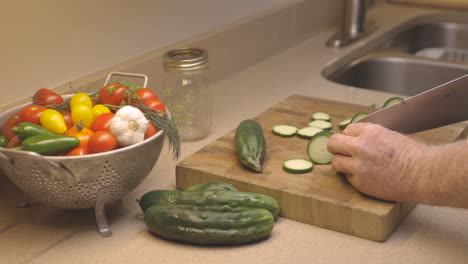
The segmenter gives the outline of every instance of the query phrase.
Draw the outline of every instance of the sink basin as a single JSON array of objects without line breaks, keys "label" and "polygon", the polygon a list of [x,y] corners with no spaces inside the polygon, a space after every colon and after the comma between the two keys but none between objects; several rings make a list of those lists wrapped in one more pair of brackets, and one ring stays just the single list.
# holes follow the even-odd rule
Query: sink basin
[{"label": "sink basin", "polygon": [[405,31],[402,32],[395,37],[390,43],[390,47],[403,52],[411,53],[415,53],[424,49],[429,48],[461,49],[468,49],[468,24],[458,23],[443,22],[439,23],[434,23],[422,24],[414,26]]},{"label": "sink basin", "polygon": [[326,79],[345,85],[410,96],[415,95],[434,87],[464,75],[468,74],[468,15],[464,22],[444,21],[433,21],[415,24],[407,27],[402,26],[400,32],[391,31],[379,40],[380,45],[373,45],[369,43],[368,47],[375,47],[366,51],[361,49],[362,57],[352,59],[348,61],[336,61],[341,66],[329,65],[322,73]]},{"label": "sink basin", "polygon": [[331,81],[347,85],[405,95],[415,95],[429,89],[461,76],[468,74],[468,66],[462,65],[457,65],[443,62],[431,61],[427,61],[422,59],[401,57],[384,57],[377,57],[363,58],[352,63],[328,77]]}]

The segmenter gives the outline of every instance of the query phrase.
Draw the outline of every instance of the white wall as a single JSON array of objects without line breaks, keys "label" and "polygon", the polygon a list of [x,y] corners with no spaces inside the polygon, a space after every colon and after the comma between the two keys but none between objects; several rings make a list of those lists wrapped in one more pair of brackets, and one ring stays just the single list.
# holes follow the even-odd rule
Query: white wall
[{"label": "white wall", "polygon": [[3,1],[0,19],[0,76],[1,88],[0,105],[22,98],[30,96],[38,89],[44,87],[54,87],[111,65],[198,33],[203,32],[288,1],[288,0],[122,0],[30,0],[28,1]]}]

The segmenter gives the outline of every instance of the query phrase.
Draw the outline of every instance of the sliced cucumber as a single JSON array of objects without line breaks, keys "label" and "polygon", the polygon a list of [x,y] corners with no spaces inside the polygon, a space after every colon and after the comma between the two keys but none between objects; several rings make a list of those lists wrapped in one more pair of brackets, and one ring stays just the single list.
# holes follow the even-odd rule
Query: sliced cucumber
[{"label": "sliced cucumber", "polygon": [[316,127],[320,128],[324,130],[329,130],[333,127],[332,126],[331,122],[323,120],[314,120],[307,125],[311,127]]},{"label": "sliced cucumber", "polygon": [[323,131],[323,129],[316,127],[304,127],[306,128],[302,128],[297,131],[297,136],[301,138],[307,139],[311,139],[316,133]]},{"label": "sliced cucumber", "polygon": [[393,97],[389,98],[389,99],[384,102],[386,103],[384,103],[382,108],[383,108],[399,103],[404,100],[403,98],[399,97]]},{"label": "sliced cucumber", "polygon": [[312,161],[313,162],[317,164],[330,164],[334,155],[327,151],[327,146],[329,139],[333,133],[329,131],[323,131],[314,135],[310,141],[307,148],[307,152],[309,157]]},{"label": "sliced cucumber", "polygon": [[344,120],[339,123],[339,128],[343,130],[351,123],[351,118]]},{"label": "sliced cucumber", "polygon": [[311,117],[313,121],[314,120],[321,120],[330,121],[331,119],[330,115],[324,112],[314,112]]},{"label": "sliced cucumber", "polygon": [[364,117],[368,115],[368,113],[362,112],[355,114],[351,119],[350,123],[354,123],[358,121]]},{"label": "sliced cucumber", "polygon": [[306,173],[312,171],[313,167],[313,163],[309,160],[301,159],[291,159],[284,162],[283,163],[283,168],[286,172],[295,174],[299,174]]},{"label": "sliced cucumber", "polygon": [[283,137],[290,137],[295,136],[298,130],[297,127],[288,125],[275,125],[272,130],[274,134]]}]

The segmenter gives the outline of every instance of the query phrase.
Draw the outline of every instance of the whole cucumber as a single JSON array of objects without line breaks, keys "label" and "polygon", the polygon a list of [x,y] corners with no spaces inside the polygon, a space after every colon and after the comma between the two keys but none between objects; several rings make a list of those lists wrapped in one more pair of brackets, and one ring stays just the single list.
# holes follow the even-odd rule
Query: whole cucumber
[{"label": "whole cucumber", "polygon": [[56,134],[46,129],[41,126],[34,123],[27,122],[23,122],[16,126],[11,129],[11,130],[15,132],[18,137],[22,140],[23,140],[31,136],[40,135],[56,135]]},{"label": "whole cucumber", "polygon": [[61,135],[37,135],[26,138],[22,143],[22,145],[16,149],[31,151],[38,153],[42,155],[55,155],[60,153],[67,152],[75,148],[80,144],[80,140],[76,137]]},{"label": "whole cucumber", "polygon": [[264,170],[262,164],[265,158],[266,152],[266,141],[263,132],[263,130],[258,122],[254,120],[249,119],[241,122],[238,126],[236,130],[235,139],[235,146],[237,157],[241,164],[246,167],[256,172],[260,173]]},{"label": "whole cucumber", "polygon": [[227,190],[201,191],[157,190],[156,190],[144,194],[139,201],[140,206],[143,212],[152,206],[156,205],[167,204],[182,208],[192,208],[200,210],[208,210],[220,212],[238,212],[246,209],[259,208],[263,208],[270,211],[274,218],[278,216],[280,209],[276,200],[269,196],[261,194]]},{"label": "whole cucumber", "polygon": [[187,191],[196,191],[215,190],[226,190],[237,191],[237,189],[231,184],[220,181],[211,181],[207,182],[191,186],[185,189]]},{"label": "whole cucumber", "polygon": [[274,223],[274,219],[272,215],[268,210],[261,208],[246,210],[239,212],[226,212],[222,213],[218,212],[179,208],[171,205],[156,205],[151,207],[145,212],[144,217],[145,222],[151,232],[167,239],[205,245],[208,244],[215,244],[219,245],[226,244],[238,244],[256,241],[266,237],[271,233]]}]

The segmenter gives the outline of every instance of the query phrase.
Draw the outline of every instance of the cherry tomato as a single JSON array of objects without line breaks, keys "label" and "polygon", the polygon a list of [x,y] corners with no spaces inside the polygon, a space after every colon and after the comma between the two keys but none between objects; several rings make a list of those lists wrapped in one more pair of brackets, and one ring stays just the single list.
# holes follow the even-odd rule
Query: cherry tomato
[{"label": "cherry tomato", "polygon": [[16,133],[10,129],[18,125],[22,122],[20,116],[20,111],[11,115],[2,126],[2,135],[6,137],[6,138],[10,140],[15,136],[16,136]]},{"label": "cherry tomato", "polygon": [[87,147],[83,147],[79,146],[69,152],[64,155],[67,156],[78,156],[90,154],[90,153]]},{"label": "cherry tomato", "polygon": [[126,101],[126,92],[130,89],[126,86],[121,85],[123,84],[117,83],[112,83],[103,87],[100,91],[98,101],[99,104],[106,104],[119,106],[120,105],[122,101]]},{"label": "cherry tomato", "polygon": [[136,91],[137,98],[140,98],[138,99],[129,99],[129,104],[134,105],[136,105],[141,102],[142,103],[143,103],[150,99],[154,99],[158,100],[158,98],[156,94],[151,90],[147,88],[141,88]]},{"label": "cherry tomato", "polygon": [[62,96],[48,89],[44,88],[37,90],[36,92],[33,96],[33,104],[51,107],[63,103],[64,101]]},{"label": "cherry tomato", "polygon": [[91,126],[91,130],[94,132],[101,131],[106,131],[110,132],[110,127],[109,129],[110,120],[116,115],[113,113],[105,113],[96,117],[96,118]]},{"label": "cherry tomato", "polygon": [[59,111],[62,115],[64,117],[65,123],[67,127],[67,129],[71,129],[69,128],[73,127],[73,121],[71,116],[71,112],[66,110],[59,110]]},{"label": "cherry tomato", "polygon": [[90,136],[94,133],[93,131],[85,127],[83,123],[78,123],[78,124],[69,129],[65,134],[66,135],[75,137],[79,139],[80,141],[80,143],[78,147],[87,147],[89,140]]},{"label": "cherry tomato", "polygon": [[20,112],[20,118],[23,122],[27,122],[34,123],[40,125],[40,117],[43,111],[47,109],[45,106],[37,105],[31,105],[24,107]]},{"label": "cherry tomato", "polygon": [[110,132],[106,131],[98,131],[96,132],[90,136],[88,144],[88,148],[91,154],[92,153],[99,153],[113,150],[117,148],[118,146],[117,142],[115,138]]},{"label": "cherry tomato", "polygon": [[[155,110],[158,110],[162,111],[164,114],[166,111],[165,107],[162,102],[157,99],[151,98],[153,99],[148,99],[148,100],[144,102],[144,105]],[[153,111],[155,112],[157,111]]]},{"label": "cherry tomato", "polygon": [[145,139],[149,138],[154,135],[158,133],[159,131],[159,129],[150,122],[148,122],[148,127],[145,133],[144,138]]}]

